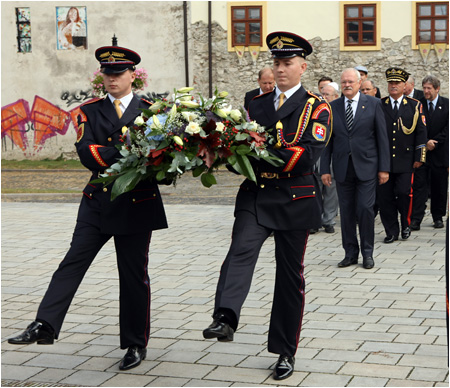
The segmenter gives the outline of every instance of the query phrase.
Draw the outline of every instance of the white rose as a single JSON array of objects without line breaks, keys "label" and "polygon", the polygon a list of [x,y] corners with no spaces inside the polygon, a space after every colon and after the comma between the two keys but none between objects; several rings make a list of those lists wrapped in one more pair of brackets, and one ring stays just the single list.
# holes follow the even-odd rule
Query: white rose
[{"label": "white rose", "polygon": [[200,124],[198,124],[194,122],[190,122],[188,126],[186,127],[185,132],[186,132],[192,135],[194,134],[198,134],[199,133],[201,129],[199,125]]},{"label": "white rose", "polygon": [[140,126],[144,124],[145,123],[143,118],[141,117],[143,116],[139,116],[135,119],[134,123],[135,125]]},{"label": "white rose", "polygon": [[236,109],[233,109],[232,111],[231,109],[230,116],[233,120],[238,121],[240,120],[242,116],[240,111]]},{"label": "white rose", "polygon": [[216,131],[223,132],[224,132],[225,128],[225,125],[221,122],[217,122],[216,125]]}]

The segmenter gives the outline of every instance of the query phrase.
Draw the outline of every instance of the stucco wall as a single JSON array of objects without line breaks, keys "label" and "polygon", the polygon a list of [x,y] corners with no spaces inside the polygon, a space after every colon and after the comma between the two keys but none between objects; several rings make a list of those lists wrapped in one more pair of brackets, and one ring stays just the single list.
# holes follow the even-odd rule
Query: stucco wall
[{"label": "stucco wall", "polygon": [[[142,56],[142,62],[137,67],[143,67],[149,72],[149,86],[142,94],[154,93],[163,94],[171,91],[175,87],[185,86],[183,20],[183,1],[157,2],[33,2],[1,2],[2,60],[2,108],[21,100],[27,103],[32,119],[22,123],[26,133],[23,140],[27,149],[22,149],[13,142],[9,136],[5,136],[2,123],[2,158],[16,159],[27,158],[54,158],[63,153],[74,151],[76,135],[73,123],[69,121],[68,128],[50,129],[55,134],[50,133],[43,144],[36,144],[35,125],[32,125],[33,105],[36,96],[53,105],[50,111],[55,112],[58,108],[64,112],[69,112],[91,97],[89,79],[98,66],[94,53],[96,48],[111,44],[111,38],[115,33],[118,38],[118,44],[137,51]],[[56,50],[56,6],[87,6],[88,50]],[[17,53],[15,7],[29,7],[31,12],[32,53]],[[66,115],[61,112],[61,120],[65,120]]]}]

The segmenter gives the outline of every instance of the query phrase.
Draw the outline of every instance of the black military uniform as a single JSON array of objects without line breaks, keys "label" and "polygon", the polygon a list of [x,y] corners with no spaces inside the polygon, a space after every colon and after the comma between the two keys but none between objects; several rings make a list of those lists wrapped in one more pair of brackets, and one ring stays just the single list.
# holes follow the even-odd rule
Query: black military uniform
[{"label": "black military uniform", "polygon": [[[257,176],[257,183],[247,179],[243,182],[237,195],[231,247],[221,269],[216,293],[213,324],[203,332],[205,338],[216,338],[220,341],[231,341],[238,324],[241,308],[248,294],[253,273],[262,244],[273,232],[276,246],[275,257],[277,266],[274,295],[268,339],[268,350],[281,356],[274,370],[274,379],[288,378],[293,370],[293,357],[297,350],[304,308],[304,257],[308,236],[308,229],[321,227],[321,194],[313,169],[328,141],[331,129],[331,115],[329,106],[325,101],[300,87],[276,111],[274,103],[279,89],[254,98],[249,105],[249,116],[267,128],[278,128],[276,147],[270,147],[270,151],[286,163],[280,168],[263,161],[254,164]],[[267,43],[275,58],[304,57],[313,51],[308,42],[295,34],[279,32],[267,35]]]},{"label": "black military uniform", "polygon": [[[53,338],[58,338],[63,321],[78,287],[90,265],[101,248],[110,238],[114,237],[120,281],[120,344],[122,349],[138,347],[139,351],[138,361],[144,358],[150,330],[150,284],[147,271],[148,261],[148,254],[152,231],[168,227],[159,189],[155,183],[146,181],[141,183],[132,191],[121,195],[111,202],[110,191],[111,186],[105,187],[99,183],[88,183],[84,189],[70,249],[54,274],[47,291],[38,309],[36,322],[44,324],[43,329],[37,326],[29,327],[21,336],[10,339],[10,343],[53,343]],[[132,125],[136,117],[142,113],[141,108],[148,108],[150,103],[133,96],[121,119],[109,97],[98,99],[87,103],[80,108],[82,112],[78,118],[78,134],[76,148],[82,164],[92,171],[91,181],[95,179],[108,167],[115,163],[121,156],[116,146],[124,126]],[[113,46],[99,48],[95,53],[104,74],[118,74],[128,70],[133,70],[140,59],[139,55],[130,50],[120,47]],[[121,369],[128,369],[138,364],[126,363],[121,365]],[[42,334],[46,331],[54,332],[50,335]]]},{"label": "black military uniform", "polygon": [[[386,234],[385,242],[389,243],[397,240],[400,233],[398,218],[398,213],[400,214],[401,234],[403,239],[407,239],[410,234],[409,226],[412,201],[412,192],[413,166],[415,162],[425,163],[426,147],[426,128],[422,105],[419,101],[404,95],[398,99],[398,112],[392,108],[391,97],[382,98],[382,106],[385,118],[391,153],[391,165],[389,179],[384,185],[379,185],[377,191],[377,200],[380,210],[380,215]],[[389,68],[386,72],[387,82],[405,82],[408,77],[408,73],[402,69],[396,68]]]}]

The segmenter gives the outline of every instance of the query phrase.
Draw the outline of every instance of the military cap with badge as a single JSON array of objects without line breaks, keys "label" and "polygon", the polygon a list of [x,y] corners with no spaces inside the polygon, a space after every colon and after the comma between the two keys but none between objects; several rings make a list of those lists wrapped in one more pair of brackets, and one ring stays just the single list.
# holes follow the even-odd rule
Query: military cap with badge
[{"label": "military cap with badge", "polygon": [[298,35],[288,32],[274,32],[267,35],[266,39],[266,43],[274,58],[290,58],[295,56],[299,56],[304,58],[308,55],[311,54],[313,50],[311,44],[305,39]]},{"label": "military cap with badge", "polygon": [[98,48],[95,52],[95,58],[99,61],[101,68],[101,72],[105,74],[110,74],[121,73],[127,70],[136,70],[136,65],[140,63],[141,59],[138,53],[129,49],[123,47],[115,46],[105,46]]}]

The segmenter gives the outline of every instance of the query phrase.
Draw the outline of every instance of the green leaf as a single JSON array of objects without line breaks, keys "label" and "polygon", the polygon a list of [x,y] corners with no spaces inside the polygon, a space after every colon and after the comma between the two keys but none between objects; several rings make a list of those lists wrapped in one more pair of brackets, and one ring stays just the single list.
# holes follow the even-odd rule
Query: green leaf
[{"label": "green leaf", "polygon": [[245,155],[252,151],[251,150],[250,147],[244,144],[240,144],[236,149],[236,154],[239,155]]},{"label": "green leaf", "polygon": [[216,179],[213,174],[209,173],[203,173],[205,174],[201,175],[201,181],[203,185],[204,186],[208,188],[217,183]]},{"label": "green leaf", "polygon": [[156,176],[157,181],[160,181],[164,179],[166,175],[166,172],[164,170],[160,170],[160,172],[159,170]]},{"label": "green leaf", "polygon": [[205,168],[203,165],[200,166],[194,169],[192,173],[193,175],[193,177],[198,177],[204,172]]},{"label": "green leaf", "polygon": [[240,172],[233,164],[233,168],[234,168],[240,173],[249,179],[255,182],[256,182],[256,176],[254,172],[251,164],[247,156],[245,155],[236,154],[237,164],[239,166]]},{"label": "green leaf", "polygon": [[134,170],[131,170],[120,176],[116,179],[113,185],[111,193],[111,202],[118,196],[135,188],[137,184],[141,179],[141,174],[140,174]]}]

